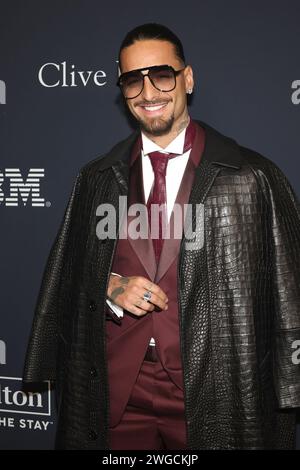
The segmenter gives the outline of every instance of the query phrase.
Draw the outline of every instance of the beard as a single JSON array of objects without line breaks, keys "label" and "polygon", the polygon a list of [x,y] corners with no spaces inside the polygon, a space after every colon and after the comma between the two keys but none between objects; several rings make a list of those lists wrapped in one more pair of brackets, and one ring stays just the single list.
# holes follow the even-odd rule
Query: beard
[{"label": "beard", "polygon": [[149,119],[149,121],[146,121],[142,119],[139,119],[141,130],[150,135],[157,136],[161,136],[166,134],[170,132],[172,128],[175,119],[174,114],[173,115],[168,118],[169,119],[155,118]]}]

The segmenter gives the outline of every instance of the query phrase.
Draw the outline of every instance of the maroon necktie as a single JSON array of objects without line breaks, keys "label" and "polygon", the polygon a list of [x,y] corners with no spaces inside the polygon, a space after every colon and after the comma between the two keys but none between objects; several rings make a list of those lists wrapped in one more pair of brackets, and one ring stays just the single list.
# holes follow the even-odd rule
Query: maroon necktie
[{"label": "maroon necktie", "polygon": [[[163,228],[167,228],[167,209],[166,186],[166,172],[169,159],[179,155],[175,153],[166,153],[156,151],[148,153],[154,173],[154,180],[147,203],[148,216],[149,226],[151,231],[151,207],[154,203],[157,205],[154,212],[155,217],[152,221],[154,231],[154,235],[159,237],[157,238],[152,238],[155,255],[157,264],[158,264],[163,244]],[[187,152],[192,146],[196,132],[195,125],[191,119],[187,127],[185,135],[185,139],[183,153]]]}]

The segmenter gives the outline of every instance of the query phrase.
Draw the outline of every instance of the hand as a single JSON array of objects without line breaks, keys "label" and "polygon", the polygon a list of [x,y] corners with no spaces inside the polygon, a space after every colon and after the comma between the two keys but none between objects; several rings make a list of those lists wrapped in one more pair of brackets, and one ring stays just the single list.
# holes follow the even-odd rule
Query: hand
[{"label": "hand", "polygon": [[[162,310],[166,310],[168,307],[168,300],[166,295],[159,286],[155,284],[148,279],[141,276],[122,277],[111,274],[107,291],[108,298],[118,305],[136,316],[142,316],[149,312],[151,312],[157,307]],[[151,291],[151,301],[147,301],[143,300],[143,295],[147,290]]]}]

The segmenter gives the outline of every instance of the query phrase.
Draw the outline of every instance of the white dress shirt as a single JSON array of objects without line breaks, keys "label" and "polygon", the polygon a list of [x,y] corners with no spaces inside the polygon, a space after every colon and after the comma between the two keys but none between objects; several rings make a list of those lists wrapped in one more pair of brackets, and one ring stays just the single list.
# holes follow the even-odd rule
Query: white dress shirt
[{"label": "white dress shirt", "polygon": [[[179,153],[178,157],[170,159],[167,166],[166,177],[167,214],[169,221],[180,185],[189,156],[191,149],[184,153],[183,152],[186,128],[174,139],[169,143],[167,147],[163,149],[141,132],[143,147],[141,151],[143,180],[145,200],[146,202],[148,200],[152,186],[154,182],[154,173],[150,159],[148,155],[150,152],[157,151],[168,153]],[[110,307],[118,317],[123,317],[124,313],[122,308],[117,305],[108,298],[107,302]],[[155,345],[155,339],[151,338],[149,345]]]}]

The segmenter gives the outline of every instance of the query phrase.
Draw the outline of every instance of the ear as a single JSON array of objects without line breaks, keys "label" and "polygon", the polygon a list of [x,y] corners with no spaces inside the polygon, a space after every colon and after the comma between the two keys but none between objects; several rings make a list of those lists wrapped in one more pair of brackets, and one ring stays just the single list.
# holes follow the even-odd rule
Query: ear
[{"label": "ear", "polygon": [[193,90],[194,86],[194,82],[193,73],[192,67],[189,65],[187,65],[184,71],[184,76],[186,92],[190,91],[188,90]]}]

